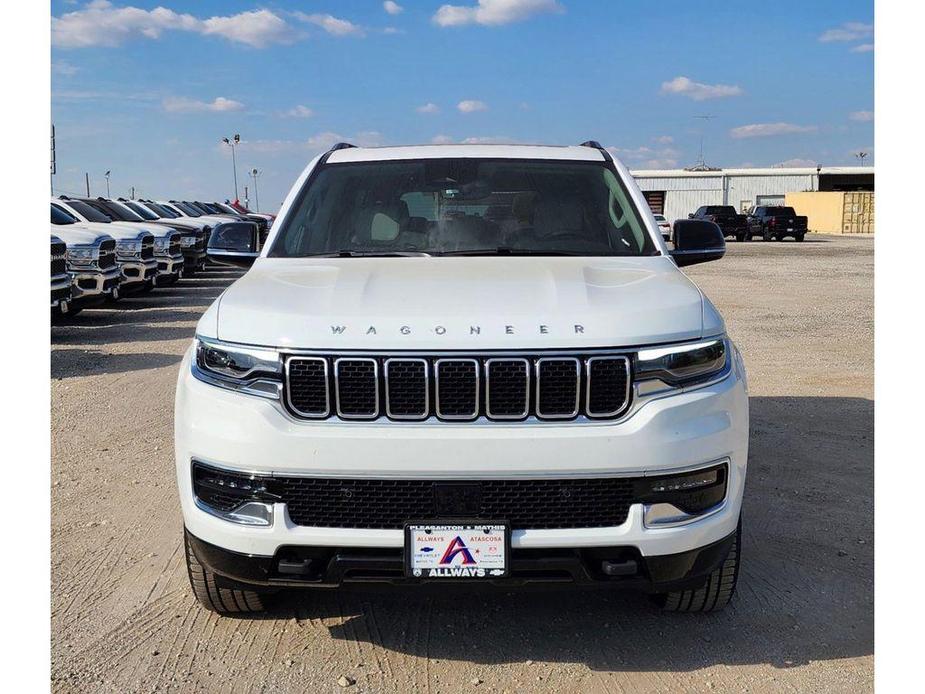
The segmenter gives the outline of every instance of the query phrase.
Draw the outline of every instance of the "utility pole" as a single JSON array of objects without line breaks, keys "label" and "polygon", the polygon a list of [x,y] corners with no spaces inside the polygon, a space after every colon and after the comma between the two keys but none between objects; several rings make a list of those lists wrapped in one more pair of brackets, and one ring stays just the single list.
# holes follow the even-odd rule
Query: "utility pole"
[{"label": "utility pole", "polygon": [[56,163],[55,140],[55,127],[53,123],[51,124],[50,161],[50,173],[51,195],[54,196],[54,176],[56,173]]},{"label": "utility pole", "polygon": [[108,170],[105,173],[106,185],[107,195],[107,199],[111,197],[110,192],[110,176],[111,172],[112,171]]},{"label": "utility pole", "polygon": [[864,164],[864,161],[867,156],[869,156],[869,153],[865,151],[860,151],[856,153],[855,152],[855,156],[859,161],[861,166],[865,165]]},{"label": "utility pole", "polygon": [[86,194],[88,198],[90,197],[90,193],[89,176],[88,172],[85,172],[85,174]]},{"label": "utility pole", "polygon": [[257,184],[257,177],[263,173],[256,168],[253,168],[250,172],[251,177],[252,177],[254,182],[255,196],[255,211],[259,212],[259,200]]},{"label": "utility pole", "polygon": [[245,185],[244,190],[245,193],[244,198],[244,205],[245,207],[249,207],[249,194],[248,187],[249,186]]},{"label": "utility pole", "polygon": [[131,199],[134,200],[135,198],[135,187],[133,186],[131,186]]},{"label": "utility pole", "polygon": [[240,134],[236,134],[230,139],[227,137],[222,138],[223,143],[231,147],[232,152],[233,164],[235,199],[237,202],[238,198],[238,188],[236,168],[236,162],[235,149],[236,145],[240,143]]},{"label": "utility pole", "polygon": [[[704,128],[702,127],[700,131],[700,144],[699,159],[697,166],[702,168],[706,167],[703,148],[704,142]],[[713,115],[696,115],[693,117],[704,121],[704,125],[716,117]]]}]

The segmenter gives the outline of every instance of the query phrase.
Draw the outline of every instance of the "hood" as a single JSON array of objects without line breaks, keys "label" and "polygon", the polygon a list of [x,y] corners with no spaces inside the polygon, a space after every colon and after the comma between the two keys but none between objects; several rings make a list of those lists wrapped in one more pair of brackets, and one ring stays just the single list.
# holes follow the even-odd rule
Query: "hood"
[{"label": "hood", "polygon": [[584,258],[562,257],[259,259],[249,272],[227,289],[200,322],[201,334],[239,343],[300,348],[392,350],[396,349],[459,350],[618,347],[700,338],[703,334],[704,299],[700,291],[666,256],[638,258]]},{"label": "hood", "polygon": [[110,239],[115,238],[111,235],[94,227],[106,227],[111,226],[106,224],[78,223],[69,225],[51,225],[51,234],[58,237],[65,242],[68,246],[75,245],[94,245]]},{"label": "hood", "polygon": [[160,225],[149,222],[118,221],[111,224],[114,226],[122,226],[137,232],[143,232],[151,235],[157,238],[163,238],[169,236],[176,231]]}]

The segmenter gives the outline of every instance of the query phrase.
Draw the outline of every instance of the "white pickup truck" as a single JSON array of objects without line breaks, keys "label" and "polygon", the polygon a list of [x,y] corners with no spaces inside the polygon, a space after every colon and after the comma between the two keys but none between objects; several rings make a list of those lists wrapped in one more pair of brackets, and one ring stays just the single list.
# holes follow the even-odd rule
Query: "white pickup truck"
[{"label": "white pickup truck", "polygon": [[563,581],[644,590],[669,611],[707,612],[725,607],[735,590],[740,560],[740,514],[748,455],[748,399],[743,362],[716,308],[678,267],[720,258],[726,252],[721,230],[710,221],[679,220],[670,252],[643,197],[625,167],[594,141],[570,147],[477,145],[359,148],[341,143],[312,161],[294,184],[262,250],[253,230],[212,236],[209,253],[215,260],[251,267],[206,310],[180,368],[175,407],[175,454],[191,589],[204,606],[220,613],[259,612],[281,588],[327,588],[370,580],[396,584],[484,582],[506,585]]}]

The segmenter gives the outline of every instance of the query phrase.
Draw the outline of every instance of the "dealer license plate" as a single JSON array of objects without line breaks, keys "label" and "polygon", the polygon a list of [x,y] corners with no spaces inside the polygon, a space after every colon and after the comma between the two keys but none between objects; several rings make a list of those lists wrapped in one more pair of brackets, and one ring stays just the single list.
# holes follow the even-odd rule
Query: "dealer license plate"
[{"label": "dealer license plate", "polygon": [[405,562],[407,574],[414,577],[429,579],[490,579],[501,578],[507,575],[510,540],[510,532],[507,524],[495,522],[490,523],[465,522],[457,524],[432,524],[418,523],[405,525]]}]

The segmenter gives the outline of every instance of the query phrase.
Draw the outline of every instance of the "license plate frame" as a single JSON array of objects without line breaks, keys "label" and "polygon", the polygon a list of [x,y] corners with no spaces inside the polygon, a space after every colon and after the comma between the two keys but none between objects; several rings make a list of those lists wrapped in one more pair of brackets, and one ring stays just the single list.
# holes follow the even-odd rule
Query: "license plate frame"
[{"label": "license plate frame", "polygon": [[[421,580],[447,582],[480,581],[501,579],[510,576],[511,556],[511,527],[509,522],[500,520],[491,521],[468,519],[461,520],[411,521],[404,524],[403,560],[406,577]],[[482,562],[481,550],[483,545],[471,542],[471,537],[484,535],[484,529],[490,530],[489,535],[501,533],[501,541],[486,540],[484,547],[489,550],[484,556],[492,559]],[[431,534],[435,532],[444,533],[434,537],[434,547],[426,553],[415,551],[419,544],[416,533]],[[454,551],[449,565],[440,566],[439,561],[447,551]],[[500,564],[495,560],[497,556],[490,547],[503,548]],[[468,557],[476,560],[476,566],[464,566]],[[462,547],[457,542],[457,537],[462,539]]]}]

